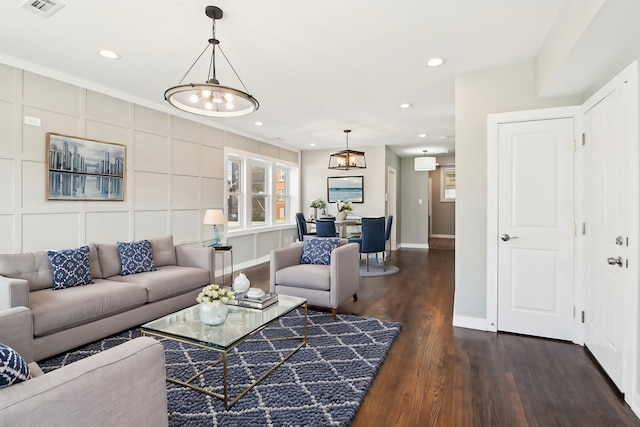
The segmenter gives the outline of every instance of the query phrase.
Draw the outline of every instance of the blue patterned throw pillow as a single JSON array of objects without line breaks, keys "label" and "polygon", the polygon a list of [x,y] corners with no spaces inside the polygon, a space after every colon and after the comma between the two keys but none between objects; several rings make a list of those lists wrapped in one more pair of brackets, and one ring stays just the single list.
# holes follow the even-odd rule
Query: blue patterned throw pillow
[{"label": "blue patterned throw pillow", "polygon": [[89,246],[83,246],[76,249],[69,249],[57,251],[46,251],[51,263],[53,272],[54,282],[53,290],[57,290],[64,289],[69,287],[86,285],[92,283],[92,278],[89,265]]},{"label": "blue patterned throw pillow", "polygon": [[143,240],[135,242],[117,242],[117,246],[121,260],[121,271],[120,273],[122,276],[141,272],[156,271],[151,250],[151,244],[149,240]]},{"label": "blue patterned throw pillow", "polygon": [[301,260],[302,264],[315,264],[330,265],[331,255],[332,251],[339,246],[340,238],[305,238],[302,256]]},{"label": "blue patterned throw pillow", "polygon": [[6,387],[26,380],[30,378],[30,371],[27,363],[15,350],[1,343],[0,344],[0,388]]}]

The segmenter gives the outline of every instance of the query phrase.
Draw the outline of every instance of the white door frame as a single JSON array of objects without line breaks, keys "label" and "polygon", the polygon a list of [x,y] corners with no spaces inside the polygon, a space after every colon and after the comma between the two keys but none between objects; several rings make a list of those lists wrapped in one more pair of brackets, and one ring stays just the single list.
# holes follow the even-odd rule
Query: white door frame
[{"label": "white door frame", "polygon": [[[564,107],[495,114],[488,115],[487,126],[488,130],[487,139],[487,273],[486,330],[496,332],[498,328],[498,202],[498,125],[505,123],[564,118],[573,118],[576,125],[576,136],[578,131],[577,127],[580,110],[579,105],[578,106]],[[574,322],[574,342],[582,328],[581,324]]]},{"label": "white door frame", "polygon": [[[393,215],[394,219],[393,220],[391,232],[390,237],[390,250],[397,250],[397,235],[396,230],[397,224],[399,219],[397,215],[397,170],[389,166],[388,168],[387,183],[387,215]],[[393,176],[393,186],[390,177]]]}]

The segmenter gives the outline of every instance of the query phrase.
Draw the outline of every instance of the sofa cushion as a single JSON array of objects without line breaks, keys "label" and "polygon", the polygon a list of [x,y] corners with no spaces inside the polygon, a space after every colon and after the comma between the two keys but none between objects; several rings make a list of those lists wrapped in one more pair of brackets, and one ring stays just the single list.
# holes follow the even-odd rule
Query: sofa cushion
[{"label": "sofa cushion", "polygon": [[304,245],[301,260],[301,264],[316,264],[329,265],[331,258],[331,252],[340,245],[340,238],[304,238]]},{"label": "sofa cushion", "polygon": [[103,278],[98,255],[97,246],[92,243],[88,245],[89,249],[89,258],[90,272],[93,279],[99,279]]},{"label": "sofa cushion", "polygon": [[[146,272],[125,276],[113,276],[108,280],[131,282],[143,286],[147,291],[147,298],[150,303],[165,299],[173,296],[183,294],[191,290],[194,290],[209,284],[209,271],[199,268],[176,266],[164,266],[159,268],[154,272]],[[195,305],[195,298],[193,302]]]},{"label": "sofa cushion", "polygon": [[121,269],[120,273],[122,276],[137,273],[155,271],[156,267],[154,263],[149,240],[142,240],[134,242],[118,242],[116,243],[121,260]]},{"label": "sofa cushion", "polygon": [[33,322],[34,336],[40,336],[87,323],[141,306],[147,302],[147,293],[144,287],[136,284],[97,279],[93,285],[68,288],[63,291],[53,291],[53,289],[46,289],[30,293],[30,306],[33,316]]},{"label": "sofa cushion", "polygon": [[167,237],[152,239],[150,240],[153,259],[155,266],[158,267],[169,265],[177,265],[176,253],[173,241],[173,236],[167,236]]},{"label": "sofa cushion", "polygon": [[121,270],[121,262],[119,253],[116,244],[105,244],[101,243],[97,245],[99,262],[103,278],[107,278],[115,275],[119,275]]},{"label": "sofa cushion", "polygon": [[0,343],[0,388],[6,387],[26,380],[30,378],[29,366],[22,356],[10,347],[4,344]]},{"label": "sofa cushion", "polygon": [[275,274],[276,285],[290,286],[300,288],[304,288],[329,291],[331,282],[330,275],[330,266],[318,264],[300,264],[277,270]]},{"label": "sofa cushion", "polygon": [[29,284],[29,290],[33,292],[37,290],[49,288],[53,287],[53,273],[50,261],[45,251],[36,251],[38,252],[14,254],[0,254],[0,275],[11,278],[27,280]]},{"label": "sofa cushion", "polygon": [[56,251],[46,251],[52,266],[54,279],[53,288],[55,290],[65,289],[69,287],[86,285],[92,283],[92,278],[90,273],[89,254],[89,246],[83,246],[76,249],[67,249]]}]

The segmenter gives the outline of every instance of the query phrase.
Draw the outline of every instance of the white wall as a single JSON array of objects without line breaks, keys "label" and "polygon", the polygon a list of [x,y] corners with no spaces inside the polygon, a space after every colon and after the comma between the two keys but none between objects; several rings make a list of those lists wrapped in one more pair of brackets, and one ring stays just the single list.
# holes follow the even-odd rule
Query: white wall
[{"label": "white wall", "polygon": [[[138,105],[43,76],[0,64],[0,217],[0,253],[25,252],[44,249],[72,248],[89,242],[111,242],[173,235],[176,242],[199,242],[213,237],[213,228],[201,225],[205,208],[224,208],[224,163],[223,148],[242,146],[244,150],[298,163],[298,153]],[[122,144],[127,148],[125,201],[48,201],[46,195],[46,132],[56,133]],[[239,261],[261,256],[295,234],[295,225],[281,229],[262,238],[259,232],[246,236],[233,247]],[[41,126],[24,125],[23,116],[40,118]]]},{"label": "white wall", "polygon": [[539,100],[535,98],[533,70],[531,63],[462,74],[456,77],[455,90],[456,142],[456,250],[454,315],[459,317],[483,319],[486,317],[487,199],[486,165],[487,159],[487,114],[581,104],[581,96],[573,97]]},{"label": "white wall", "polygon": [[[321,198],[327,201],[327,177],[342,176],[363,176],[364,196],[364,203],[355,203],[353,215],[366,216],[385,216],[386,168],[384,145],[376,147],[356,148],[365,152],[367,168],[363,169],[345,171],[328,169],[328,165],[330,153],[336,151],[324,150],[307,150],[301,152],[302,198],[301,212],[307,217],[313,209],[309,207],[311,201]],[[328,214],[336,215],[336,204],[328,204]]]}]

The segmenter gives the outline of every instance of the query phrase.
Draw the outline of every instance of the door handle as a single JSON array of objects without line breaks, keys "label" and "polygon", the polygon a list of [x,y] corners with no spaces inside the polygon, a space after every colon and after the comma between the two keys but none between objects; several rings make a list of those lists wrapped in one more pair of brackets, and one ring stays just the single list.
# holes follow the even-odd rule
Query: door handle
[{"label": "door handle", "polygon": [[617,265],[620,267],[622,267],[623,263],[622,257],[618,256],[617,258],[611,257],[607,258],[607,261],[609,265]]},{"label": "door handle", "polygon": [[517,239],[519,238],[515,236],[511,236],[505,233],[506,234],[502,234],[500,237],[501,240],[506,242],[512,239]]}]

